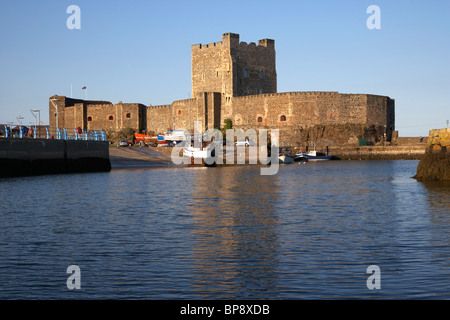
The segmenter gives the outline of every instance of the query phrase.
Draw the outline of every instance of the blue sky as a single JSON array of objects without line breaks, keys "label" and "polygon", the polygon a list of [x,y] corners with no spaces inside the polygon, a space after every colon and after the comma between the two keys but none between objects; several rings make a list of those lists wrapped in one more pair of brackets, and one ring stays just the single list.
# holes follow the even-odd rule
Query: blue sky
[{"label": "blue sky", "polygon": [[[175,100],[188,98],[191,91],[190,48],[192,44],[221,41],[222,34],[228,32],[239,33],[241,41],[252,42],[265,38],[274,38],[277,58],[278,92],[299,91],[337,91],[343,93],[368,93],[388,96],[396,100],[396,126],[401,136],[426,136],[431,128],[443,128],[450,117],[450,1],[444,0],[419,1],[413,0],[382,1],[378,0],[306,1],[162,1],[126,0],[94,1],[75,0],[11,1],[0,0],[0,123],[17,122],[16,117],[20,115],[24,117],[23,123],[35,123],[29,110],[33,108],[41,109],[41,120],[48,124],[48,98],[54,94],[70,96],[72,87],[73,98],[85,98],[84,86],[88,86],[88,99],[142,103],[146,105],[168,104]],[[381,30],[369,30],[365,24],[369,16],[366,12],[368,5],[378,5],[381,10]],[[81,30],[69,30],[65,24],[70,15],[66,12],[68,5],[78,5],[81,10]]]}]

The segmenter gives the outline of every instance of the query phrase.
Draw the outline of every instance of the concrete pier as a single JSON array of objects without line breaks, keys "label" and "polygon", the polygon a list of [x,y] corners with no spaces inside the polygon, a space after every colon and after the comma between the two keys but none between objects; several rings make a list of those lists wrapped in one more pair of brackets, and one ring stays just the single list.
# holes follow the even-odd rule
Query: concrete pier
[{"label": "concrete pier", "polygon": [[103,172],[112,170],[109,158],[109,147],[107,141],[64,140],[42,139],[30,139],[0,138],[0,177],[7,177],[63,173],[90,172]]},{"label": "concrete pier", "polygon": [[334,159],[343,160],[419,160],[425,155],[425,146],[419,145],[415,146],[371,146],[349,147],[330,147],[328,151],[330,155],[333,155]]}]

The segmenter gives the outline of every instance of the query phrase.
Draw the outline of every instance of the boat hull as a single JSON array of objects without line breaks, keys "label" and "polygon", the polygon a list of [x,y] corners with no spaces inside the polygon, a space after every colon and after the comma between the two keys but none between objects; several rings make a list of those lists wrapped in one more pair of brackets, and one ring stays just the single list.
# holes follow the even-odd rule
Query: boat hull
[{"label": "boat hull", "polygon": [[289,156],[280,156],[279,159],[279,163],[283,163],[285,164],[292,163],[294,162],[294,158],[293,158]]},{"label": "boat hull", "polygon": [[297,161],[323,161],[332,160],[332,155],[317,155],[316,151],[312,153],[307,153],[309,154],[303,153],[298,153],[294,156],[294,160]]},{"label": "boat hull", "polygon": [[324,161],[331,160],[332,158],[332,156],[308,156],[308,161]]},{"label": "boat hull", "polygon": [[203,166],[208,166],[208,167],[217,165],[211,160],[212,156],[210,150],[206,149],[202,149],[190,147],[188,147],[183,149],[183,156],[191,159],[191,165],[195,165],[195,164]]}]

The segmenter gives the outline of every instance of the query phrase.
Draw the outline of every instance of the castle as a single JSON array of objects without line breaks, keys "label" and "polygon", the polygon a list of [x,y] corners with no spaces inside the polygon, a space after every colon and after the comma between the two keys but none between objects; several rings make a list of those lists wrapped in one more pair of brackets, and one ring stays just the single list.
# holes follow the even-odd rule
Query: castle
[{"label": "castle", "polygon": [[253,43],[240,42],[238,34],[224,33],[221,41],[205,45],[197,44],[191,46],[192,86],[192,98],[175,101],[168,105],[148,106],[137,103],[116,103],[75,99],[55,95],[50,98],[49,105],[50,127],[114,130],[130,127],[138,132],[164,132],[171,129],[182,129],[193,130],[194,121],[201,121],[203,130],[214,128],[223,128],[225,121],[231,120],[232,128],[253,129],[280,129],[280,145],[301,146],[309,143],[313,140],[320,145],[334,145],[357,144],[359,139],[366,139],[375,143],[384,140],[390,141],[395,127],[395,101],[389,97],[369,94],[343,94],[336,92],[295,92],[277,93],[277,83],[275,41],[270,39],[259,40],[258,44]]}]

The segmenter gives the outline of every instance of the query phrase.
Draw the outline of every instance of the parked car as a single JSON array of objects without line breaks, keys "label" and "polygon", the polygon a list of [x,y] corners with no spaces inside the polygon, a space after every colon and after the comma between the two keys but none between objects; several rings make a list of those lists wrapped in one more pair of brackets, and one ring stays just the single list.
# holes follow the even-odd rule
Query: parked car
[{"label": "parked car", "polygon": [[240,140],[236,142],[235,141],[235,146],[253,146],[257,145],[251,140],[247,139],[243,140]]},{"label": "parked car", "polygon": [[126,140],[122,140],[118,143],[117,147],[127,147],[129,145],[127,141]]}]

